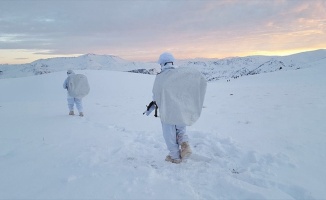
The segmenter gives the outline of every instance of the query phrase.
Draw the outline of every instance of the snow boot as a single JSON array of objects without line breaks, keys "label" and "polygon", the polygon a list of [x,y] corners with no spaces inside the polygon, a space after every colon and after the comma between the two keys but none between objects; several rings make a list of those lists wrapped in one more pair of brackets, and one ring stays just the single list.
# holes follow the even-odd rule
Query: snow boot
[{"label": "snow boot", "polygon": [[70,115],[74,115],[74,111],[70,111],[69,114]]},{"label": "snow boot", "polygon": [[189,142],[182,142],[181,147],[181,157],[182,159],[187,158],[191,155],[192,152],[188,143]]},{"label": "snow boot", "polygon": [[79,115],[81,117],[85,116],[84,115],[83,112],[80,112]]},{"label": "snow boot", "polygon": [[167,157],[166,155],[165,161],[166,161],[177,164],[181,163],[182,160],[180,159],[172,159],[170,155],[168,155]]}]

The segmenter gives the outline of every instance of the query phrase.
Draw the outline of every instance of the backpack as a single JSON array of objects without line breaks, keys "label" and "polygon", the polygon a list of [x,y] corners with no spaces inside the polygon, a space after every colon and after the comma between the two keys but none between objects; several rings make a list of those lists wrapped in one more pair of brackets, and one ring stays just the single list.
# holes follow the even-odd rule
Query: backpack
[{"label": "backpack", "polygon": [[159,109],[161,121],[168,124],[179,125],[184,125],[189,126],[193,124],[197,121],[200,116],[202,110],[207,84],[206,80],[199,71],[191,68],[179,68],[167,70],[157,75],[154,83],[153,90],[154,102],[155,100]]},{"label": "backpack", "polygon": [[89,93],[90,89],[88,81],[86,76],[82,74],[73,74],[68,77],[68,93],[71,97],[78,98],[82,98],[86,96]]}]

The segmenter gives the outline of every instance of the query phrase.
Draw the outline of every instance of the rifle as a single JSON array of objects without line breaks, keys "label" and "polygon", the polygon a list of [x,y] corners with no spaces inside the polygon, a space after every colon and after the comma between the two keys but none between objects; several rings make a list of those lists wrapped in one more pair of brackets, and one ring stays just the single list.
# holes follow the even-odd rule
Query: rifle
[{"label": "rifle", "polygon": [[146,105],[147,108],[145,112],[143,112],[143,116],[145,114],[148,116],[155,108],[155,112],[154,116],[157,117],[158,117],[157,112],[158,107],[155,101],[151,101],[153,102],[150,102],[148,106]]}]

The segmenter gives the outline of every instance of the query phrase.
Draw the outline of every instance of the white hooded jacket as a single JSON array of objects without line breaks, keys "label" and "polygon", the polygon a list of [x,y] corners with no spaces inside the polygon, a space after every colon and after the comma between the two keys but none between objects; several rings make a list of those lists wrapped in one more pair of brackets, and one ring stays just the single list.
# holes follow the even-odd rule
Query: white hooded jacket
[{"label": "white hooded jacket", "polygon": [[74,98],[70,96],[68,90],[68,82],[69,76],[76,74],[73,72],[75,71],[69,70],[68,69],[67,74],[68,76],[65,80],[63,84],[63,88],[67,90],[67,98]]}]

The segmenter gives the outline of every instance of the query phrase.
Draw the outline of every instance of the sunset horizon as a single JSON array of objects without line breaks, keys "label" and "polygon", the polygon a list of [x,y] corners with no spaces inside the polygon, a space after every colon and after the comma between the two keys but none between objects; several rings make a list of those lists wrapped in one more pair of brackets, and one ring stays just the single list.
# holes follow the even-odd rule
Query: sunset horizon
[{"label": "sunset horizon", "polygon": [[303,0],[293,1],[289,0],[281,1],[276,0],[268,1],[253,0],[244,2],[239,0],[231,1],[227,0],[215,1],[148,1],[144,0],[136,1],[103,1],[99,0],[91,1],[18,1],[0,1],[0,64],[19,64],[32,62],[36,60],[58,57],[69,57],[83,55],[89,53],[109,55],[114,55],[127,60],[133,61],[154,62],[162,52],[172,52],[177,59],[204,58],[212,58],[221,59],[231,57],[242,57],[255,55],[280,56],[321,49],[326,49],[326,1],[320,0],[307,1]]}]

